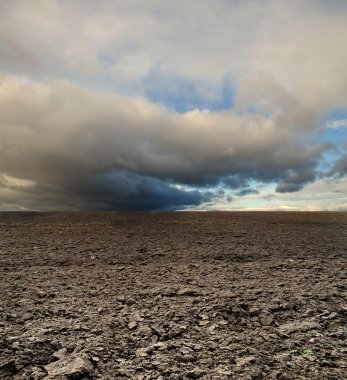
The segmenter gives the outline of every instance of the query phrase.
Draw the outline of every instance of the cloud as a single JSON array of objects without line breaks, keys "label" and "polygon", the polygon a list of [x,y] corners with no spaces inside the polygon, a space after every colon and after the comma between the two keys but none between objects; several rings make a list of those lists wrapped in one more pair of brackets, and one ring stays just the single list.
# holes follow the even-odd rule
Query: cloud
[{"label": "cloud", "polygon": [[70,191],[66,202],[70,204],[70,208],[74,208],[70,198],[78,199],[77,198],[83,199],[84,203],[81,208],[93,209],[104,210],[114,209],[117,210],[162,210],[179,209],[188,206],[195,206],[205,201],[211,200],[211,196],[208,192],[191,191],[187,191],[155,178],[140,175],[121,170],[112,170],[109,172],[99,174],[91,178],[79,179],[74,182],[70,182],[66,188]]},{"label": "cloud", "polygon": [[[272,0],[247,2],[216,0],[211,8],[211,1],[188,2],[180,0],[168,4],[160,1],[63,1],[53,0],[28,2],[16,0],[0,3],[0,164],[2,209],[13,207],[20,201],[23,208],[182,208],[216,201],[207,189],[220,187],[246,193],[251,180],[277,184],[276,193],[287,194],[301,190],[318,179],[321,156],[335,147],[324,142],[320,118],[335,109],[347,107],[347,50],[340,47],[346,45],[346,1],[301,0],[285,1]],[[331,174],[345,174],[345,159],[341,158],[332,166]],[[342,128],[343,120],[328,122],[330,128]]]},{"label": "cloud", "polygon": [[259,191],[258,190],[249,188],[250,189],[245,188],[247,189],[244,189],[236,193],[236,195],[241,197],[243,196],[255,194],[259,194]]},{"label": "cloud", "polygon": [[[0,15],[2,28],[1,45],[6,47],[2,68],[30,72],[36,69],[36,74],[77,79],[98,85],[109,86],[121,93],[128,92],[144,95],[148,91],[153,92],[153,75],[160,91],[160,82],[167,81],[172,77],[185,79],[199,95],[205,93],[207,98],[215,96],[222,80],[227,77],[238,85],[243,79],[254,77],[261,73],[271,74],[277,83],[306,107],[328,107],[346,102],[347,72],[346,65],[347,51],[340,47],[345,45],[347,5],[344,1],[325,2],[320,0],[290,1],[269,0],[248,2],[216,0],[212,8],[209,0],[189,3],[181,0],[165,4],[160,1],[149,1],[133,0],[128,2],[118,1],[37,1],[29,2],[22,1],[2,2]],[[183,85],[181,96],[186,90]]]},{"label": "cloud", "polygon": [[276,196],[277,195],[272,193],[269,193],[265,194],[260,195],[259,199],[260,198],[264,200],[269,201],[273,200]]},{"label": "cloud", "polygon": [[233,175],[235,176],[223,177],[221,180],[221,184],[227,188],[232,189],[237,189],[250,186],[249,185],[248,182],[248,178],[244,177],[243,177],[240,175]]},{"label": "cloud", "polygon": [[332,167],[327,174],[329,176],[342,177],[346,175],[347,173],[347,154],[345,154],[335,161]]},{"label": "cloud", "polygon": [[[35,182],[40,189],[44,185],[59,197],[59,192],[71,192],[80,183],[84,184],[92,182],[113,170],[126,172],[141,178],[157,179],[162,185],[152,182],[155,195],[158,189],[169,198],[174,190],[165,194],[165,183],[175,183],[203,187],[209,184],[228,183],[235,187],[245,185],[250,178],[267,181],[282,180],[306,183],[320,156],[327,148],[318,144],[309,147],[304,144],[306,132],[298,130],[292,131],[272,120],[256,115],[249,114],[241,116],[231,111],[220,112],[194,111],[181,115],[140,98],[128,98],[86,89],[67,81],[49,79],[43,82],[34,81],[27,78],[3,74],[1,79],[0,96],[0,112],[2,116],[0,131],[0,147],[1,171],[9,176]],[[188,193],[180,194],[186,205],[191,198],[193,203],[204,197],[189,198]],[[113,186],[122,182],[118,175],[119,181],[106,182]],[[86,205],[90,202],[87,196]],[[128,176],[127,184],[131,182]],[[152,186],[146,185],[146,190]],[[111,200],[108,204],[113,207]]]},{"label": "cloud", "polygon": [[298,171],[288,170],[284,177],[278,184],[276,188],[276,191],[281,193],[294,192],[301,190],[304,186],[306,184],[314,181],[317,175],[315,170],[308,170]]},{"label": "cloud", "polygon": [[29,188],[34,186],[36,182],[32,181],[18,178],[11,177],[5,174],[2,174],[0,177],[0,184],[1,184],[6,187],[11,188]]},{"label": "cloud", "polygon": [[334,129],[345,128],[347,127],[347,119],[340,119],[338,120],[329,120],[326,124],[327,127],[330,128]]}]

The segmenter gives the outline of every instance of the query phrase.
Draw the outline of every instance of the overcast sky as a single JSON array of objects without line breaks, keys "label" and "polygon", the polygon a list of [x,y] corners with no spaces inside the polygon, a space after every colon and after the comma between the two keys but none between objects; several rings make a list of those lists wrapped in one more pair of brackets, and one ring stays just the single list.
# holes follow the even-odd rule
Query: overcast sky
[{"label": "overcast sky", "polygon": [[13,0],[0,2],[0,210],[58,210],[62,209],[111,210],[253,209],[268,210],[347,210],[347,2],[343,0],[121,0]]}]

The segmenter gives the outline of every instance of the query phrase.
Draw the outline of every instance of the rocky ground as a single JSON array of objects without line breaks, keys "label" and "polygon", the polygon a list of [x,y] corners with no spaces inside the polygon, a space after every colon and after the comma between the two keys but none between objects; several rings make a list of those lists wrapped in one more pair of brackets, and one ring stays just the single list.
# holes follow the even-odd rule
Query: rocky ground
[{"label": "rocky ground", "polygon": [[347,379],[347,213],[0,213],[0,378],[5,379],[253,379]]}]

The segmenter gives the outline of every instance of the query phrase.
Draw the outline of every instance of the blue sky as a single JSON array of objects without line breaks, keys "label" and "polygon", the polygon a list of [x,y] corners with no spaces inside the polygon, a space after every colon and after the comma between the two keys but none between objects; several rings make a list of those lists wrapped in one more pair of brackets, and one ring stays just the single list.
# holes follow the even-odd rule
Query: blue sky
[{"label": "blue sky", "polygon": [[307,210],[347,210],[347,179],[347,50],[347,3],[343,0],[322,1],[312,0],[254,0],[243,2],[236,0],[211,0],[165,2],[157,0],[101,1],[16,0],[0,4],[0,37],[0,210],[113,209],[208,210],[212,209]]},{"label": "blue sky", "polygon": [[162,72],[158,69],[154,69],[143,79],[143,85],[146,98],[155,103],[161,104],[179,113],[184,113],[195,109],[215,111],[228,110],[232,108],[235,91],[231,80],[223,77],[219,83],[211,83],[204,81],[195,82],[187,78],[181,77],[176,74]]}]

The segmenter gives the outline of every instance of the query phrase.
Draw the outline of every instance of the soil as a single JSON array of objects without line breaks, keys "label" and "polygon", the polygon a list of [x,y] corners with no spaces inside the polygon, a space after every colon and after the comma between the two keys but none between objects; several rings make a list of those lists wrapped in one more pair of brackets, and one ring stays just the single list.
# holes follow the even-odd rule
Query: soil
[{"label": "soil", "polygon": [[347,379],[347,213],[268,213],[238,212],[84,213],[9,213],[1,212],[0,220],[0,379],[212,379],[280,379]]}]

